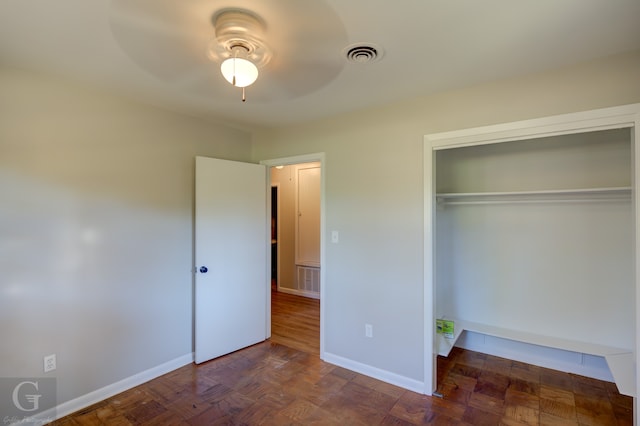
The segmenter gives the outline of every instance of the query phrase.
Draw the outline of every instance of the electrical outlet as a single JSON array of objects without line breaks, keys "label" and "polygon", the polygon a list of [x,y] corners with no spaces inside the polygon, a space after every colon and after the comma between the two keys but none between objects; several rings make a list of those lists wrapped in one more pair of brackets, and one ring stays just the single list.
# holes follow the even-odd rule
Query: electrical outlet
[{"label": "electrical outlet", "polygon": [[56,359],[56,355],[54,354],[50,354],[52,355],[45,356],[44,359],[44,373],[49,372],[55,370],[57,366]]},{"label": "electrical outlet", "polygon": [[373,332],[372,325],[370,324],[365,324],[365,336],[369,338],[372,338],[373,336]]}]

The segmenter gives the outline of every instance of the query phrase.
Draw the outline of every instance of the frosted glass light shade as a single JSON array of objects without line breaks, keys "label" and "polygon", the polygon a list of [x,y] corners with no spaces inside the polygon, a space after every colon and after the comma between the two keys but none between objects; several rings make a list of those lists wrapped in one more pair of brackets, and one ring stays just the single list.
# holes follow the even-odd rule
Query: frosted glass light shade
[{"label": "frosted glass light shade", "polygon": [[224,77],[229,83],[234,84],[234,74],[235,76],[235,86],[240,87],[245,87],[254,83],[258,76],[258,69],[253,63],[248,60],[241,58],[227,58],[221,65],[221,71]]}]

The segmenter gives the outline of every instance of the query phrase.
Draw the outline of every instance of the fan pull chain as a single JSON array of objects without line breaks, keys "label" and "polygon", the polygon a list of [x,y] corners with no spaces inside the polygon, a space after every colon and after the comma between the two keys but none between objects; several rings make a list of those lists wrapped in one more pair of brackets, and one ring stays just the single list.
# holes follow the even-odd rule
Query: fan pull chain
[{"label": "fan pull chain", "polygon": [[245,87],[242,87],[242,102],[245,102],[246,100],[245,91]]},{"label": "fan pull chain", "polygon": [[233,72],[232,85],[235,86],[236,86],[236,67],[237,51],[234,52],[233,65]]}]

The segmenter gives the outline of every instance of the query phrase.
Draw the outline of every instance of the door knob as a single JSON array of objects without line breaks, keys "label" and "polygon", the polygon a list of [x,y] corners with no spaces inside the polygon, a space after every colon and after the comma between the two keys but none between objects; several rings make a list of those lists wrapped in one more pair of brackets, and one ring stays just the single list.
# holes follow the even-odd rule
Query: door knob
[{"label": "door knob", "polygon": [[199,269],[200,272],[202,273],[206,273],[208,272],[208,268],[205,266],[201,266]]}]

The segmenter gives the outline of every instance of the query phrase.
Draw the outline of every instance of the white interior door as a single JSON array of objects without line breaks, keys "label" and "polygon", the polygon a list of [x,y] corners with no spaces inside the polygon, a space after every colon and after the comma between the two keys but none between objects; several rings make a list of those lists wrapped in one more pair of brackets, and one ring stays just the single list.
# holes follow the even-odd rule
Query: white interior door
[{"label": "white interior door", "polygon": [[196,157],[196,186],[195,247],[196,272],[195,287],[195,362],[200,363],[265,340],[267,336],[267,250],[268,246],[266,172],[265,166],[261,165],[201,157]]}]

